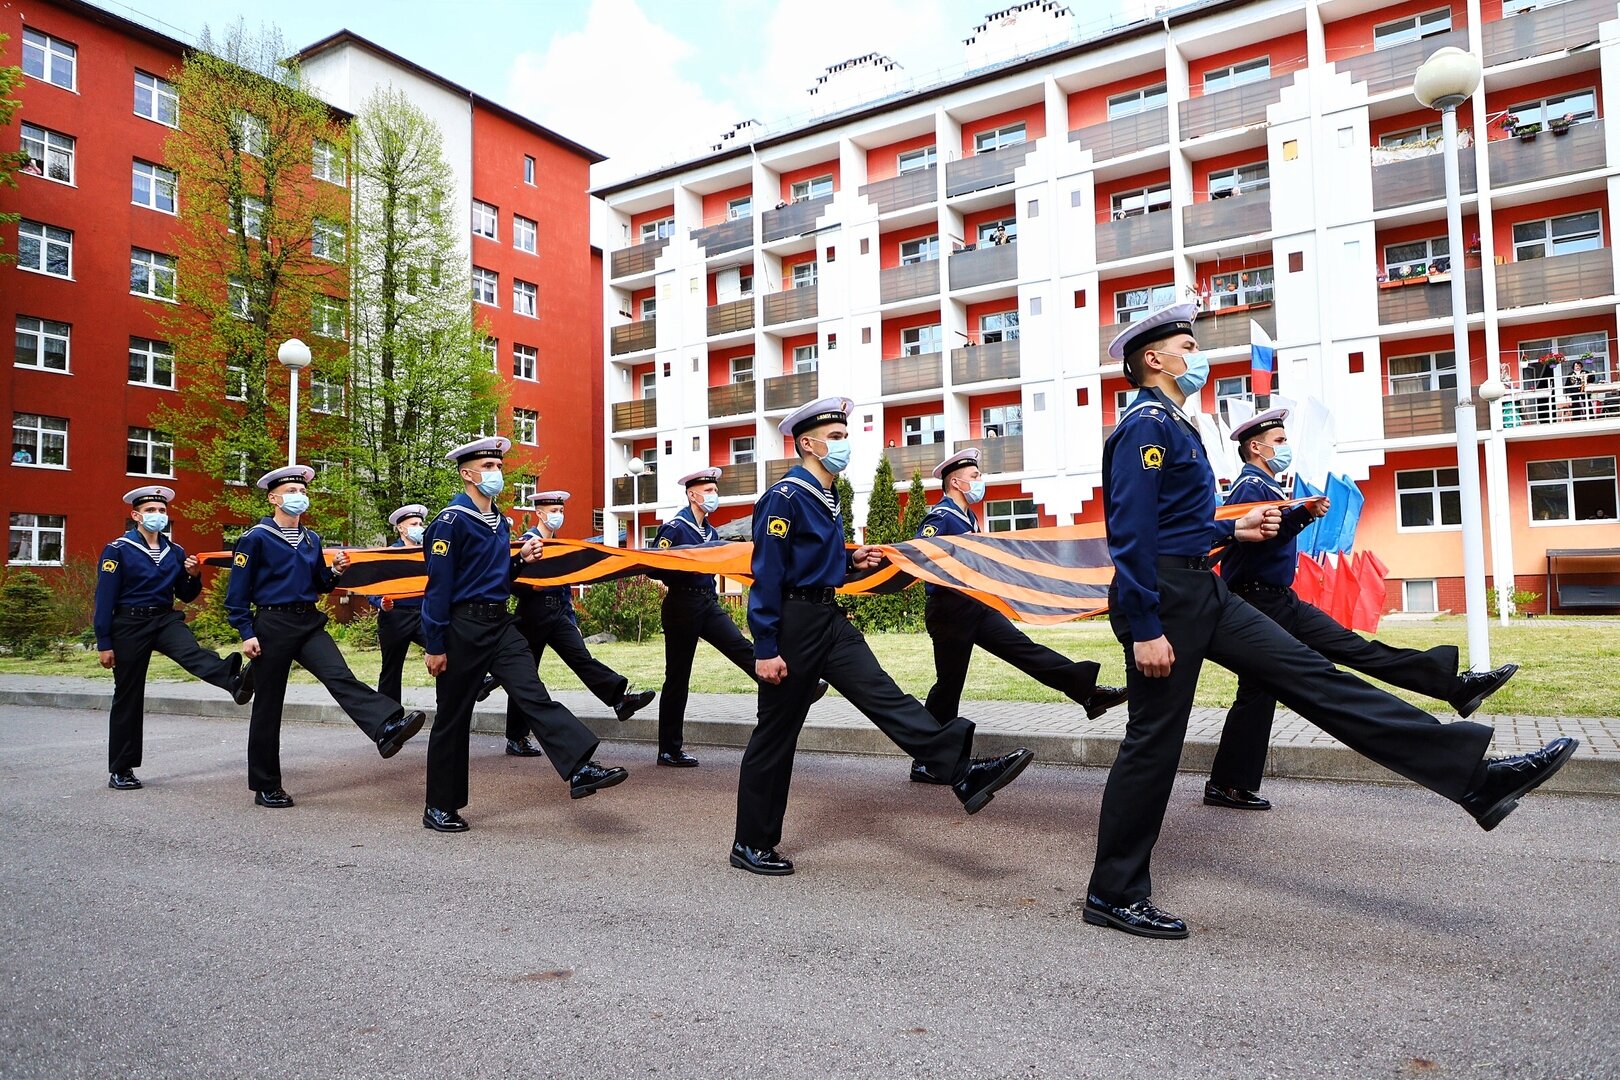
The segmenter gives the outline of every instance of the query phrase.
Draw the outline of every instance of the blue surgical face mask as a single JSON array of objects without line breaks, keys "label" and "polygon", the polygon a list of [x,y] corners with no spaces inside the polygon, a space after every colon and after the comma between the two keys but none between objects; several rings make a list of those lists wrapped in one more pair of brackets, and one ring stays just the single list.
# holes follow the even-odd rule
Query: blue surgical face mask
[{"label": "blue surgical face mask", "polygon": [[712,513],[719,507],[720,501],[719,497],[717,493],[705,493],[702,498],[701,505],[705,514]]},{"label": "blue surgical face mask", "polygon": [[1293,458],[1291,444],[1284,443],[1273,447],[1273,456],[1266,461],[1271,472],[1280,474],[1285,471],[1291,466]]},{"label": "blue surgical face mask", "polygon": [[969,481],[969,486],[965,494],[967,501],[971,504],[977,504],[983,500],[985,492],[985,483],[982,478]]},{"label": "blue surgical face mask", "polygon": [[408,526],[406,533],[408,540],[412,543],[420,544],[424,534],[424,530],[422,526],[418,525]]},{"label": "blue surgical face mask", "polygon": [[163,512],[147,512],[142,515],[141,523],[146,530],[155,533],[162,533],[168,529],[170,520],[167,514]]},{"label": "blue surgical face mask", "polygon": [[1186,369],[1182,374],[1174,376],[1176,384],[1185,396],[1191,397],[1204,387],[1208,379],[1210,367],[1207,355],[1200,351],[1184,354],[1183,359],[1186,364]]},{"label": "blue surgical face mask", "polygon": [[301,516],[309,509],[310,501],[306,493],[291,493],[283,496],[281,506],[283,512],[292,516]]},{"label": "blue surgical face mask", "polygon": [[545,521],[547,528],[553,532],[559,531],[564,522],[564,514],[560,512],[551,512],[546,515]]},{"label": "blue surgical face mask", "polygon": [[836,441],[820,440],[828,449],[826,455],[819,458],[822,465],[828,472],[835,475],[841,473],[849,464],[852,447],[848,438]]},{"label": "blue surgical face mask", "polygon": [[493,498],[501,494],[504,489],[504,474],[499,470],[481,470],[481,479],[476,485],[477,490],[487,498]]}]

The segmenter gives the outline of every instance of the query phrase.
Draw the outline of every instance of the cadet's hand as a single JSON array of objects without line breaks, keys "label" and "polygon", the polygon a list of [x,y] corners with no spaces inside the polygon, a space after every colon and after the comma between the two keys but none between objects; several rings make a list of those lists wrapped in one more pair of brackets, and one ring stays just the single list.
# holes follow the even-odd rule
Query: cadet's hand
[{"label": "cadet's hand", "polygon": [[520,557],[525,563],[536,561],[541,557],[543,546],[543,540],[538,537],[531,537],[525,541],[520,551]]},{"label": "cadet's hand", "polygon": [[380,609],[383,611],[391,611],[395,605],[395,600],[391,597],[385,596],[381,598]]},{"label": "cadet's hand", "polygon": [[114,650],[109,649],[99,651],[99,661],[101,666],[106,669],[110,669],[114,667],[115,663],[115,654]]},{"label": "cadet's hand", "polygon": [[183,565],[187,574],[194,577],[200,575],[201,563],[197,556],[189,554]]},{"label": "cadet's hand", "polygon": [[779,684],[787,677],[788,669],[785,660],[779,656],[766,659],[756,659],[756,676],[763,681],[773,684]]},{"label": "cadet's hand", "polygon": [[448,669],[447,654],[425,654],[424,659],[427,671],[433,677],[437,678]]},{"label": "cadet's hand", "polygon": [[1326,515],[1330,508],[1330,501],[1326,496],[1310,499],[1307,505],[1314,518],[1320,518]]},{"label": "cadet's hand", "polygon": [[878,548],[871,546],[862,546],[856,548],[852,555],[852,565],[859,570],[868,570],[876,568],[884,557]]},{"label": "cadet's hand", "polygon": [[1148,677],[1160,678],[1169,676],[1175,659],[1173,649],[1165,635],[1158,638],[1143,642],[1134,642],[1133,653],[1135,664],[1138,670]]},{"label": "cadet's hand", "polygon": [[334,554],[331,565],[333,571],[340,574],[346,570],[350,564],[348,553],[340,550]]},{"label": "cadet's hand", "polygon": [[1281,512],[1274,507],[1253,509],[1234,523],[1235,538],[1243,542],[1257,542],[1271,539],[1277,536],[1281,521]]},{"label": "cadet's hand", "polygon": [[241,651],[244,656],[248,659],[255,659],[259,657],[261,653],[261,647],[256,635],[255,637],[244,640]]}]

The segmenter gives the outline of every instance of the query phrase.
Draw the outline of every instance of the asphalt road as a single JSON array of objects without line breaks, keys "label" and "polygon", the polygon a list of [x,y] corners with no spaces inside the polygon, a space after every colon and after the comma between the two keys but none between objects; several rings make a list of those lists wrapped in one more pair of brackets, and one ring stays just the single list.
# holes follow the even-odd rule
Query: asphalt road
[{"label": "asphalt road", "polygon": [[384,763],[353,729],[288,723],[282,739],[292,811],[255,809],[245,786],[243,723],[148,717],[144,791],[105,789],[105,717],[90,712],[8,708],[0,710],[5,835],[0,883],[9,930],[0,940],[0,1075],[7,1077],[531,1077],[572,1076],[1601,1077],[1620,1071],[1619,799],[1537,796],[1489,835],[1451,806],[1412,787],[1270,781],[1273,812],[1248,815],[1198,806],[1198,778],[1180,778],[1155,861],[1156,899],[1194,927],[1186,942],[1148,941],[1084,925],[1078,911],[1093,849],[1102,770],[1038,766],[972,820],[945,790],[907,785],[902,759],[802,755],[783,848],[800,866],[792,878],[764,879],[727,868],[738,753],[700,748],[701,770],[653,769],[649,746],[604,745],[600,759],[632,767],[627,784],[575,803],[546,761],[505,758],[494,738],[475,736],[469,834],[445,837],[419,827],[426,735]]}]

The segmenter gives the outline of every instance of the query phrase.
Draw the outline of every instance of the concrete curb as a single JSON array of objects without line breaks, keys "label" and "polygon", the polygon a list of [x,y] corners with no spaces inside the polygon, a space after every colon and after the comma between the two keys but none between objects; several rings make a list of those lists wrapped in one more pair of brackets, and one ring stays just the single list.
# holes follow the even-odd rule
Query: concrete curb
[{"label": "concrete curb", "polygon": [[[979,725],[974,749],[981,753],[999,753],[1020,745],[1030,747],[1039,763],[1099,767],[1111,766],[1120,745],[1119,736],[1080,736],[1008,729],[994,724]],[[1271,777],[1378,783],[1409,783],[1340,744],[1323,745],[1273,745],[1269,753],[1266,774]],[[813,719],[805,724],[798,746],[805,751],[900,757],[899,749],[875,727],[866,723],[818,723]],[[1540,790],[1573,794],[1620,795],[1620,758],[1577,755]],[[0,705],[106,711],[111,706],[111,692],[2,689]],[[147,696],[147,713],[246,720],[247,710],[221,698],[204,699],[175,696]],[[753,722],[688,718],[684,728],[687,745],[743,748],[752,732]],[[586,714],[580,717],[599,737],[620,741],[657,743],[657,720],[636,718],[622,724],[610,718]],[[337,705],[287,702],[282,712],[285,720],[343,725],[352,723]],[[1188,739],[1179,762],[1181,771],[1208,774],[1217,745],[1211,740]],[[499,737],[505,730],[504,706],[475,708],[473,731]],[[434,710],[426,708],[431,725]]]}]

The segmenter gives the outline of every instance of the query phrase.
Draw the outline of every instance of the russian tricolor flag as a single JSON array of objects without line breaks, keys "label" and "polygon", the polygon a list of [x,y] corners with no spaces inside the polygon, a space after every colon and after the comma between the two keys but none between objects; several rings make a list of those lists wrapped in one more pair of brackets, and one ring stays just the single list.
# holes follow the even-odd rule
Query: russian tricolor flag
[{"label": "russian tricolor flag", "polygon": [[1251,320],[1251,356],[1252,392],[1258,397],[1272,394],[1273,375],[1275,371],[1275,351],[1274,344],[1265,329],[1255,320]]}]

